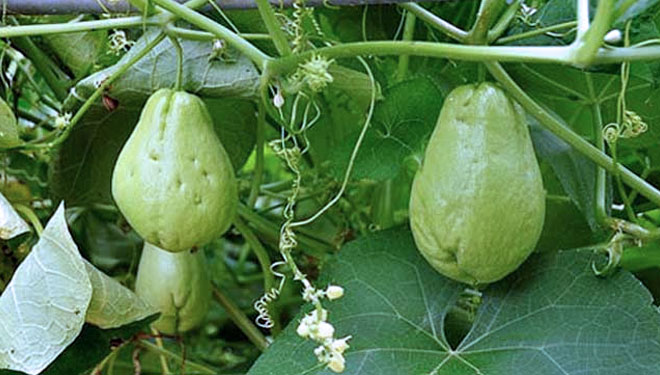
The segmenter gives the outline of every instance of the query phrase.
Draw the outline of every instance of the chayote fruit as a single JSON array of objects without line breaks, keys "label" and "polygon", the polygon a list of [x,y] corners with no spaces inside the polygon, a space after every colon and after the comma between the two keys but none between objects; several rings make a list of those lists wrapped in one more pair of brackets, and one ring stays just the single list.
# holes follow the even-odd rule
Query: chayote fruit
[{"label": "chayote fruit", "polygon": [[501,89],[490,83],[457,87],[446,98],[435,129],[428,144],[423,163],[413,182],[409,209],[412,231],[417,247],[433,267],[447,277],[470,284],[483,284],[497,281],[516,269],[534,249],[542,230],[545,212],[545,191],[522,108],[506,96]]},{"label": "chayote fruit", "polygon": [[137,126],[123,148],[116,163],[112,179],[112,194],[119,208],[136,232],[148,242],[169,251],[176,252],[187,250],[204,244],[219,236],[230,227],[237,204],[237,185],[232,165],[214,130],[212,121],[204,103],[195,95],[168,89],[161,89],[154,93],[146,103]]},{"label": "chayote fruit", "polygon": [[172,253],[145,242],[138,269],[135,289],[138,296],[161,312],[161,316],[152,325],[161,332],[170,335],[186,332],[200,325],[203,321],[209,308],[211,297],[211,283],[204,262],[204,256],[201,251]]}]

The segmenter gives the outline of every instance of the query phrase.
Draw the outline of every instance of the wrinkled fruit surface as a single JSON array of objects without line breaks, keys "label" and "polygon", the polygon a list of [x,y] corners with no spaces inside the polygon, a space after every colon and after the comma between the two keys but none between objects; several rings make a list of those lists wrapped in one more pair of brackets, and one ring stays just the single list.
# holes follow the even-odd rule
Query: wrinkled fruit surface
[{"label": "wrinkled fruit surface", "polygon": [[208,311],[211,298],[211,283],[204,264],[203,251],[172,253],[145,242],[138,269],[135,289],[138,296],[161,312],[159,319],[153,323],[154,327],[163,333],[171,335],[188,331],[202,323]]},{"label": "wrinkled fruit surface", "polygon": [[446,98],[435,129],[427,147],[423,164],[414,179],[410,203],[410,218],[412,230],[417,247],[432,266],[445,276],[470,284],[483,284],[497,281],[516,269],[534,249],[542,230],[545,211],[545,192],[522,108],[506,96],[502,90],[489,82],[476,85],[467,85],[456,88]]},{"label": "wrinkled fruit surface", "polygon": [[174,252],[184,251],[204,244],[224,233],[231,224],[237,203],[237,188],[232,164],[214,131],[212,121],[204,103],[197,96],[179,91],[161,89],[153,94],[146,103],[137,126],[123,148],[116,163],[112,180],[112,194],[119,208],[133,228],[148,242],[166,250]]}]

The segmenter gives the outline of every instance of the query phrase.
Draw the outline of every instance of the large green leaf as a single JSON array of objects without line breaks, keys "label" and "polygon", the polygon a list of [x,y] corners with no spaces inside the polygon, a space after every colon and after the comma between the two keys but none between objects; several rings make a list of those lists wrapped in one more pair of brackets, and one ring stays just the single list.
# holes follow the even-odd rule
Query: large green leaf
[{"label": "large green leaf", "polygon": [[[335,260],[329,263],[319,286],[328,283],[342,285],[347,292],[342,299],[327,304],[330,322],[335,326],[337,338],[352,334],[346,354],[346,373],[365,375],[438,374],[444,375],[493,374],[576,375],[580,374],[621,375],[655,374],[660,370],[660,316],[652,303],[651,296],[629,272],[621,271],[606,279],[594,277],[590,262],[599,259],[589,253],[571,252],[555,252],[534,256],[512,275],[484,290],[474,323],[466,337],[454,349],[448,344],[445,319],[464,286],[438,275],[418,253],[408,228],[397,228],[355,241],[345,246]],[[313,353],[314,344],[297,336],[295,332],[298,321],[294,321],[254,365],[249,374],[328,375],[333,373],[318,363]]]},{"label": "large green leaf", "polygon": [[0,367],[25,372],[29,374],[38,374],[44,369],[73,342],[81,331],[92,294],[92,288],[84,263],[68,231],[64,214],[64,207],[62,203],[47,225],[39,241],[32,251],[17,269],[12,279],[0,298]]},{"label": "large green leaf", "polygon": [[[230,60],[225,61],[218,58],[213,58],[213,41],[206,42],[181,39],[180,43],[183,50],[183,75],[182,90],[204,97],[233,97],[252,98],[256,97],[259,83],[258,71],[247,57],[237,54]],[[177,64],[176,50],[167,37],[143,58],[113,82],[106,94],[122,102],[140,106],[151,93],[160,88],[171,88],[175,84]],[[117,64],[93,74],[80,81],[68,101],[70,106],[73,98],[84,99],[89,97],[104,80],[130,59],[158,34],[159,30],[150,30],[141,37],[132,48]]]}]

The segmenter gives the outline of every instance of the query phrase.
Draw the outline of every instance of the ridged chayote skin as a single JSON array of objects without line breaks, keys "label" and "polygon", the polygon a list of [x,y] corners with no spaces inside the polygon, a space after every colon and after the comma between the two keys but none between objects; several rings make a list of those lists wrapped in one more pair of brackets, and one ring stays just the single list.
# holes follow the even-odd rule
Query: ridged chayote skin
[{"label": "ridged chayote skin", "polygon": [[199,326],[203,321],[208,311],[211,298],[211,283],[204,262],[204,256],[201,251],[172,253],[145,242],[137,273],[136,286],[136,294],[161,312],[161,316],[152,325],[162,333],[173,335],[185,332]]},{"label": "ridged chayote skin", "polygon": [[168,89],[161,89],[154,93],[145,104],[139,122],[118,157],[112,179],[112,194],[119,208],[133,228],[148,242],[166,250],[174,252],[184,251],[205,244],[225,232],[231,224],[237,205],[237,186],[232,165],[213,128],[213,123],[203,101],[195,95]]},{"label": "ridged chayote skin", "polygon": [[483,284],[497,281],[515,270],[533,251],[541,233],[545,212],[545,192],[522,108],[507,97],[503,91],[491,83],[456,87],[446,98],[435,129],[428,144],[423,163],[413,182],[410,204],[410,222],[417,247],[433,267],[447,277],[470,284]]}]

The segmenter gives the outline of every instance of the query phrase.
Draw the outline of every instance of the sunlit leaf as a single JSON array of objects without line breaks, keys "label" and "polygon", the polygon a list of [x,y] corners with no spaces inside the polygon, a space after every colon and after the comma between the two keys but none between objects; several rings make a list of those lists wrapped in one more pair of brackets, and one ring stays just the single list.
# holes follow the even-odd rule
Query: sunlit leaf
[{"label": "sunlit leaf", "polygon": [[9,201],[0,192],[0,239],[7,240],[29,231],[30,229],[26,223],[18,214],[14,209]]},{"label": "sunlit leaf", "polygon": [[72,343],[81,331],[92,293],[92,289],[85,266],[76,246],[68,231],[64,213],[64,205],[61,204],[47,225],[39,241],[17,269],[12,279],[0,298],[0,368],[6,368],[32,374],[38,374]]},{"label": "sunlit leaf", "polygon": [[150,306],[133,292],[112,278],[106,275],[94,267],[91,263],[84,261],[86,269],[89,275],[93,291],[86,318],[87,322],[105,329],[119,327],[140,320],[157,313],[157,309]]}]

